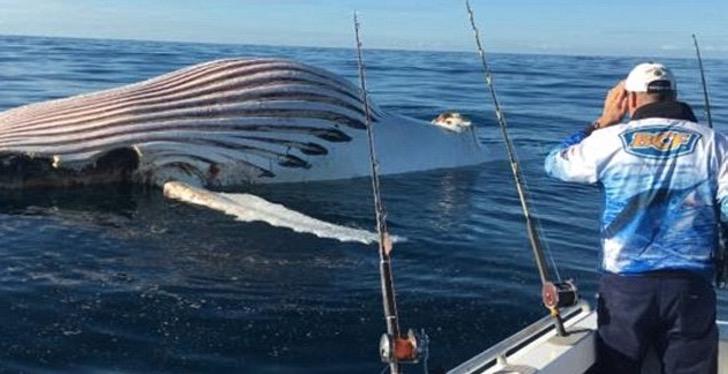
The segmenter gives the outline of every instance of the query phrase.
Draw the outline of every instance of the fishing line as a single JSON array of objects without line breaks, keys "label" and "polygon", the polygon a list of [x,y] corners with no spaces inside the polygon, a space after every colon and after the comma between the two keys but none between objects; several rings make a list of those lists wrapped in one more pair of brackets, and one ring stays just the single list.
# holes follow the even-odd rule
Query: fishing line
[{"label": "fishing line", "polygon": [[[541,236],[543,249],[554,272],[557,282],[562,282],[562,278],[560,273],[559,268],[554,256],[553,252],[549,243],[550,241],[549,236],[544,228],[540,218],[541,217],[540,210],[537,206],[533,201],[534,200],[529,200],[529,204],[530,204],[533,215],[533,219]],[[526,189],[528,196],[532,196],[532,194],[528,183],[524,183],[524,188]]]},{"label": "fishing line", "polygon": [[[541,238],[541,244],[545,254],[557,281],[561,283],[562,279],[559,268],[550,245],[550,240],[546,230],[544,228],[541,219],[538,217],[541,217],[540,210],[537,205],[531,197],[533,195],[529,184],[524,178],[522,181],[526,194],[531,213],[532,213],[531,218],[536,226],[538,232]],[[517,151],[514,149],[514,154],[519,163]]]},{"label": "fishing line", "polygon": [[[554,272],[557,281],[562,283],[562,279],[559,268],[550,245],[549,244],[550,240],[546,230],[544,228],[541,219],[538,217],[541,217],[540,210],[534,200],[529,197],[533,196],[528,182],[524,178],[522,181],[524,189],[526,190],[526,195],[528,199],[529,206],[533,214],[531,218],[536,225],[537,230],[541,236],[542,241],[541,242],[542,247]],[[514,148],[514,153],[517,159],[518,156]]]}]

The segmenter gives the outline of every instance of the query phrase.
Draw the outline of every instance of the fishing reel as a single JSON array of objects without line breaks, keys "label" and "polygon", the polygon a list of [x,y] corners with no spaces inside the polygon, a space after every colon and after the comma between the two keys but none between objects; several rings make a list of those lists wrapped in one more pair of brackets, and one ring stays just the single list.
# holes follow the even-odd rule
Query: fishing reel
[{"label": "fishing reel", "polygon": [[406,337],[396,337],[386,333],[381,336],[379,347],[379,351],[382,362],[389,363],[416,364],[427,359],[429,352],[429,338],[424,330],[415,331],[409,328]]},{"label": "fishing reel", "polygon": [[572,281],[569,280],[564,282],[547,282],[543,284],[542,291],[542,301],[546,308],[553,311],[561,308],[574,306],[579,302],[579,296],[576,287]]}]

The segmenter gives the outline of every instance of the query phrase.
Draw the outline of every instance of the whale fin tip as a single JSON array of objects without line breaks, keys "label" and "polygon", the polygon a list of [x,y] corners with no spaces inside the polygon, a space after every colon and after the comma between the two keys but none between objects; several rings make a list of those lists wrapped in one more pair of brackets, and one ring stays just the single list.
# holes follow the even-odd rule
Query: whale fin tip
[{"label": "whale fin tip", "polygon": [[[258,196],[250,194],[228,193],[214,192],[177,181],[171,181],[164,184],[163,189],[165,197],[195,205],[202,206],[228,214],[243,222],[261,221],[277,227],[284,227],[300,233],[309,233],[321,238],[335,239],[344,242],[356,242],[369,245],[377,242],[378,234],[365,230],[348,227],[320,220],[288,208],[283,205],[270,202]],[[401,242],[407,240],[401,237],[393,237],[394,241]]]}]

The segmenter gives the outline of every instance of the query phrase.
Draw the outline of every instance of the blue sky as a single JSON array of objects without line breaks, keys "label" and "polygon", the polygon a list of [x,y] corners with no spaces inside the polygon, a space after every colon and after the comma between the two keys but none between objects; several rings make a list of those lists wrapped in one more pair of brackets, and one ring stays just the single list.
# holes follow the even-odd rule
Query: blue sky
[{"label": "blue sky", "polygon": [[[472,50],[473,44],[462,0],[217,0],[213,1],[187,0],[0,0],[0,34],[12,34],[252,44],[352,47],[351,14],[354,9],[360,10],[366,47],[373,48],[440,50]],[[690,33],[698,33],[705,57],[728,57],[728,0],[679,1],[629,0],[471,0],[490,52],[514,52],[601,55],[638,55],[693,56]]]}]

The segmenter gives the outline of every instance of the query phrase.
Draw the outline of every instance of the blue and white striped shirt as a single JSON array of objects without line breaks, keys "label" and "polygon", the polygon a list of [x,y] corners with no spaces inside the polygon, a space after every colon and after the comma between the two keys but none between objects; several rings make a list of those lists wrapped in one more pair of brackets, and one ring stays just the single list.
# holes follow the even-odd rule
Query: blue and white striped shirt
[{"label": "blue and white striped shirt", "polygon": [[608,272],[620,274],[637,274],[659,270],[688,270],[710,275],[713,270],[713,256],[717,247],[718,223],[721,215],[728,216],[728,138],[707,127],[685,119],[648,117],[600,129],[588,134],[584,131],[571,136],[550,152],[544,162],[547,175],[566,181],[602,185],[605,196],[605,205],[601,219],[602,269]]}]

